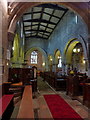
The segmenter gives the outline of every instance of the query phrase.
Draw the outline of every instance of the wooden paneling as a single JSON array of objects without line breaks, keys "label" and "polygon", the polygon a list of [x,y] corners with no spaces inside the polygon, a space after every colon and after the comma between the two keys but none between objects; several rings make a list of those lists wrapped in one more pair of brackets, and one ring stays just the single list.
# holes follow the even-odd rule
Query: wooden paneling
[{"label": "wooden paneling", "polygon": [[9,77],[8,81],[15,83],[22,81],[24,83],[22,84],[28,83],[30,79],[34,79],[34,68],[10,68],[9,71]]},{"label": "wooden paneling", "polygon": [[83,104],[85,104],[89,109],[90,107],[90,83],[85,83],[83,93]]},{"label": "wooden paneling", "polygon": [[67,83],[66,87],[67,85],[66,89],[67,87],[66,91],[67,95],[71,96],[72,98],[78,95],[79,91],[78,93],[79,89],[79,77],[78,76],[74,76],[70,75],[72,76],[68,76],[67,81]]}]

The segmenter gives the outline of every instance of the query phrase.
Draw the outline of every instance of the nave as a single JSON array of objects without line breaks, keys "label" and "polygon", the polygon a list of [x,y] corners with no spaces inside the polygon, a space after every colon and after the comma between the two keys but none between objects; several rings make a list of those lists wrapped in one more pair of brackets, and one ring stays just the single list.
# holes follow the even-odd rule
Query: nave
[{"label": "nave", "polygon": [[[67,96],[65,91],[56,91],[50,86],[49,86],[47,82],[43,81],[43,78],[39,76],[37,79],[37,81],[38,91],[34,93],[33,94],[33,102],[34,118],[36,120],[40,120],[42,117],[42,120],[45,119],[51,119],[49,120],[53,119],[52,115],[48,106],[45,100],[43,95],[58,95],[62,97],[77,113],[85,120],[89,120],[89,114],[88,109],[87,107],[82,105],[78,100],[73,100],[68,96]],[[21,99],[15,104],[15,106],[14,110],[11,116],[11,118],[17,118],[17,115],[19,110]],[[66,119],[68,120],[68,118]]]},{"label": "nave", "polygon": [[[73,118],[81,117],[86,119],[90,118],[89,114],[90,108],[90,20],[89,22],[90,16],[90,2],[54,2],[56,3],[43,1],[41,2],[15,2],[18,0],[13,0],[13,2],[8,2],[8,0],[4,0],[4,2],[0,2],[0,14],[1,12],[0,23],[1,27],[0,32],[1,39],[0,40],[0,119],[2,116],[2,120],[7,120],[11,118],[24,119],[32,119],[36,118],[36,119],[65,117],[69,118],[71,117],[67,115],[76,116]],[[65,99],[71,105],[69,105],[63,100]],[[73,111],[70,106],[71,106],[76,110]],[[70,109],[71,113],[68,113]]]}]

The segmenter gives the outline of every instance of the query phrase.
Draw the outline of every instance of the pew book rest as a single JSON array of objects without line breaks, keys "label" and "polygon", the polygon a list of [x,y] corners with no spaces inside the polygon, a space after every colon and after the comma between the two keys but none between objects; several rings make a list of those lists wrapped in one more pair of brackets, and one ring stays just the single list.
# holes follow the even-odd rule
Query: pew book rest
[{"label": "pew book rest", "polygon": [[26,85],[24,89],[23,96],[22,97],[20,106],[19,111],[17,117],[17,118],[21,118],[26,119],[24,118],[28,119],[26,118],[33,120],[34,120],[34,114],[33,107],[32,94],[32,86],[30,85]]}]

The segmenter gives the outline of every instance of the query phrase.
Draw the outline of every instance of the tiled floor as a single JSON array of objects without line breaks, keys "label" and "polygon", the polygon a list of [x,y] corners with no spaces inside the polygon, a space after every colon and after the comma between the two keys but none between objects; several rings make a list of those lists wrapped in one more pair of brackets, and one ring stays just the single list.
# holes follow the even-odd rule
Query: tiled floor
[{"label": "tiled floor", "polygon": [[[77,112],[80,116],[86,120],[90,120],[90,111],[86,108],[88,107],[83,106],[80,102],[76,100],[72,100],[69,96],[67,96],[65,92],[59,91],[58,92],[53,89],[49,88],[51,87],[47,85],[49,84],[45,84],[47,83],[43,81],[42,80],[39,76],[38,81],[38,92],[35,93],[33,99],[34,97],[33,102],[33,104],[35,116],[35,118],[38,118],[37,120],[39,120],[40,117],[40,120],[41,120],[42,117],[42,119],[43,120],[43,118],[47,118],[51,119],[52,117],[51,113],[44,99],[43,95],[46,94],[57,94],[64,98],[65,101]],[[12,118],[16,118],[18,111],[20,103],[20,102],[16,104],[15,107],[14,111],[12,115]]]}]

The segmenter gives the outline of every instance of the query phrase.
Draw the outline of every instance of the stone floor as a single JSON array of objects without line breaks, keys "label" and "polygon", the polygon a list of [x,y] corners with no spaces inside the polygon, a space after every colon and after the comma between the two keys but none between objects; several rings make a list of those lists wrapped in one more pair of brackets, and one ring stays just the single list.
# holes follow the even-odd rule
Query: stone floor
[{"label": "stone floor", "polygon": [[[66,102],[79,114],[83,119],[84,117],[84,120],[90,120],[90,110],[88,110],[88,108],[82,105],[79,101],[75,100],[73,100],[68,96],[66,95],[65,91],[56,91],[45,82],[44,82],[42,78],[38,77],[37,82],[38,80],[37,84],[38,88],[38,92],[34,93],[33,96],[33,101],[34,115],[36,119],[34,120],[38,120],[42,118],[42,120],[45,118],[51,119],[52,118],[53,120],[52,115],[44,99],[43,95],[46,94],[57,94],[63,97]],[[16,118],[17,114],[19,109],[20,101],[16,104],[15,103],[15,107],[12,115],[11,118]]]}]

